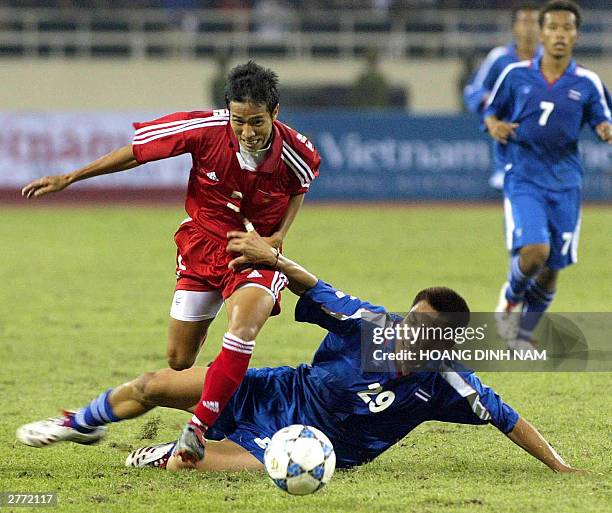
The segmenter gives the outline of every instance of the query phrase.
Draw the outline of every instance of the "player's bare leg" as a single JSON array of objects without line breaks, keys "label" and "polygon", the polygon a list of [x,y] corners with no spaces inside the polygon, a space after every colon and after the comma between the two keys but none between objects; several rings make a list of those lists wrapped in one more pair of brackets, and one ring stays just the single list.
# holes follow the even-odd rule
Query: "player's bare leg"
[{"label": "player's bare leg", "polygon": [[178,371],[190,368],[194,363],[201,348],[206,339],[208,329],[214,318],[197,321],[182,321],[171,317],[168,332],[168,343],[166,356],[169,367]]},{"label": "player's bare leg", "polygon": [[255,338],[272,312],[275,300],[267,289],[246,285],[237,290],[225,301],[228,318],[228,331],[225,335],[221,351],[209,368],[202,392],[191,421],[184,429],[178,441],[174,456],[193,466],[204,457],[205,444],[204,433],[208,426],[213,424],[241,382],[246,372],[255,343]]},{"label": "player's bare leg", "polygon": [[544,267],[537,277],[537,282],[546,290],[551,292],[555,290],[558,281],[559,271],[549,269],[548,267]]},{"label": "player's bare leg", "polygon": [[206,450],[205,458],[197,462],[195,466],[183,462],[178,458],[170,458],[166,467],[169,471],[190,470],[194,470],[205,472],[236,471],[241,471],[246,470],[253,471],[264,470],[264,465],[245,449],[237,444],[229,440],[223,440],[218,442],[208,442]]},{"label": "player's bare leg", "polygon": [[232,294],[225,302],[228,318],[228,331],[234,335],[245,340],[254,340],[271,314],[274,304],[274,300],[268,292],[258,287],[243,286]]},{"label": "player's bare leg", "polygon": [[171,369],[165,369],[145,373],[134,380],[116,387],[110,395],[109,400],[115,414],[123,419],[129,419],[139,416],[156,407],[168,407],[187,411],[191,411],[199,398],[206,374],[207,368],[193,367],[182,371],[175,371]]},{"label": "player's bare leg", "polygon": [[75,413],[66,412],[61,416],[30,423],[20,427],[17,431],[17,439],[28,446],[43,447],[62,441],[69,441],[82,444],[95,443],[104,437],[107,424],[137,417],[158,406],[170,407],[187,411],[192,411],[200,396],[207,369],[196,367],[182,371],[175,371],[167,368],[154,372],[148,372],[131,381],[106,391]]}]

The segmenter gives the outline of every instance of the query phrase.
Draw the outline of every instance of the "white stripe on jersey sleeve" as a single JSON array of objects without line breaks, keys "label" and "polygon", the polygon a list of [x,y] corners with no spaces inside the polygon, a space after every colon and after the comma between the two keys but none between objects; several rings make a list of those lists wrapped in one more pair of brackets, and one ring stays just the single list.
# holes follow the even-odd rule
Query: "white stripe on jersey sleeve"
[{"label": "white stripe on jersey sleeve", "polygon": [[135,136],[142,136],[145,132],[172,127],[185,124],[197,123],[208,120],[213,120],[228,119],[228,116],[210,116],[203,118],[194,118],[188,119],[169,122],[161,123],[150,124],[144,127],[139,128],[134,132]]},{"label": "white stripe on jersey sleeve", "polygon": [[173,131],[180,131],[181,128],[197,124],[213,122],[227,121],[229,118],[217,117],[209,117],[207,118],[196,118],[189,120],[185,120],[178,122],[172,122],[172,126],[163,126],[171,123],[165,123],[157,125],[150,125],[136,131],[134,135],[134,141],[142,140],[161,133],[173,133]]},{"label": "white stripe on jersey sleeve", "polygon": [[472,87],[482,87],[484,80],[488,74],[494,63],[501,57],[508,54],[508,49],[504,46],[500,46],[491,50],[488,54],[485,59],[480,66],[476,75],[472,83]]},{"label": "white stripe on jersey sleeve", "polygon": [[[176,127],[171,129],[166,129],[162,131],[156,135],[140,140],[134,140],[132,145],[138,145],[147,143],[160,138],[178,133],[195,129],[216,126],[222,126],[227,125],[228,121],[226,120],[224,121],[204,122],[196,124],[189,125]],[[146,134],[147,137],[150,134]]]},{"label": "white stripe on jersey sleeve", "polygon": [[329,309],[321,305],[321,310],[328,315],[338,320],[343,321],[354,319],[361,319],[364,312],[371,312],[366,308],[360,308],[355,312],[351,315],[347,315],[340,312],[336,312]]},{"label": "white stripe on jersey sleeve", "polygon": [[485,109],[489,107],[493,101],[503,81],[509,73],[511,71],[516,68],[529,67],[531,61],[528,60],[515,63],[509,64],[502,72],[498,78],[486,103]]},{"label": "white stripe on jersey sleeve", "polygon": [[451,386],[458,394],[466,399],[470,405],[473,412],[480,418],[486,421],[492,417],[480,400],[480,396],[475,388],[474,388],[455,371],[444,371],[439,373]]},{"label": "white stripe on jersey sleeve", "polygon": [[594,72],[583,67],[577,66],[574,73],[578,76],[584,77],[590,80],[594,85],[600,96],[600,101],[604,109],[604,112],[609,121],[612,119],[610,107],[607,103],[602,82],[599,76]]},{"label": "white stripe on jersey sleeve", "polygon": [[312,170],[307,164],[300,156],[295,149],[294,149],[285,141],[283,141],[283,150],[288,156],[292,157],[292,161],[302,170],[307,181],[308,182],[314,180],[315,176]]},{"label": "white stripe on jersey sleeve", "polygon": [[303,187],[309,185],[302,173],[290,159],[287,155],[283,149],[283,152],[281,158],[288,166],[294,173]]}]

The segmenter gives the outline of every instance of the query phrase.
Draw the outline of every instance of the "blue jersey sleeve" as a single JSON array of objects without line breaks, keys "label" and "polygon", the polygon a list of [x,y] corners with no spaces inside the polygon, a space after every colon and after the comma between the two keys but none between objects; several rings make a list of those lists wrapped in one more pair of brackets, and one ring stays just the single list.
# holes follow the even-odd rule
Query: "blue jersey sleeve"
[{"label": "blue jersey sleeve", "polygon": [[331,285],[319,280],[315,286],[303,294],[296,305],[295,316],[296,321],[316,324],[329,331],[340,334],[346,334],[361,327],[361,316],[364,311],[380,313],[386,312],[383,307],[373,305],[336,289]]},{"label": "blue jersey sleeve", "polygon": [[498,119],[507,120],[512,113],[513,105],[513,81],[514,79],[512,71],[516,68],[519,63],[515,63],[507,66],[499,76],[490,95],[483,114],[483,119],[491,115],[495,115]]},{"label": "blue jersey sleeve", "polygon": [[479,113],[486,96],[487,92],[482,85],[475,84],[475,75],[473,75],[469,83],[465,87],[463,91],[463,96],[464,104],[467,110],[472,113],[477,114]]},{"label": "blue jersey sleeve", "polygon": [[502,70],[501,66],[502,58],[507,56],[508,52],[505,47],[499,47],[491,50],[476,72],[473,76],[469,84],[465,87],[463,92],[465,105],[468,110],[473,113],[481,113],[488,97],[494,85],[497,78]]},{"label": "blue jersey sleeve", "polygon": [[484,385],[472,372],[458,372],[450,370],[440,373],[440,397],[435,401],[432,419],[447,422],[467,424],[485,424],[490,423],[506,434],[512,430],[519,418],[518,413],[501,399],[492,389]]},{"label": "blue jersey sleeve", "polygon": [[593,129],[602,122],[611,122],[611,107],[610,94],[608,90],[599,78],[595,73],[589,72],[587,76],[590,80],[589,93],[585,107],[584,120]]}]

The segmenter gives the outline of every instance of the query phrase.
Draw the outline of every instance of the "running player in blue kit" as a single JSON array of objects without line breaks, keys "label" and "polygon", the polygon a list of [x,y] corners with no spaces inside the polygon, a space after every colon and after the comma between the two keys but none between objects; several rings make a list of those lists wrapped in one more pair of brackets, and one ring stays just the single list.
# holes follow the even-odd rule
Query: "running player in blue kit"
[{"label": "running player in blue kit", "polygon": [[[464,103],[469,111],[482,117],[488,99],[498,77],[509,64],[533,58],[541,50],[538,45],[539,35],[539,27],[538,20],[539,8],[532,3],[521,3],[512,10],[511,17],[514,40],[506,45],[493,48],[487,55],[470,81],[466,86],[463,93]],[[493,171],[489,179],[490,186],[501,191],[503,187],[506,146],[492,140]]]},{"label": "running player in blue kit", "polygon": [[[338,468],[348,468],[369,462],[391,447],[421,423],[432,420],[468,424],[492,424],[519,446],[557,472],[573,472],[537,430],[472,373],[445,367],[438,372],[408,370],[402,362],[394,362],[377,372],[362,371],[361,338],[365,313],[384,314],[385,309],[339,291],[267,245],[256,232],[229,232],[228,250],[242,255],[229,262],[232,269],[257,263],[277,269],[288,278],[290,291],[301,296],[295,310],[295,320],[319,325],[328,331],[309,366],[251,369],[217,421],[207,432],[207,438],[221,441],[207,443],[205,457],[194,466],[200,471],[261,470],[265,445],[277,430],[291,424],[313,425],[323,431],[334,444]],[[108,391],[104,400],[97,398],[79,411],[90,427],[90,433],[78,432],[51,418],[22,426],[16,434],[20,442],[39,447],[63,440],[92,444],[105,434],[104,424],[139,416],[159,405],[191,411],[198,400],[207,369],[196,367],[182,371],[166,369],[150,373]],[[395,318],[396,326],[411,325],[414,314],[433,315],[437,312],[454,312],[452,324],[466,326],[469,320],[469,307],[456,292],[444,287],[433,287],[417,293],[407,318]],[[171,455],[176,442],[137,449],[128,456],[126,464],[135,467],[152,466],[174,470],[194,467]],[[393,351],[400,352],[406,342],[396,342]]]},{"label": "running player in blue kit", "polygon": [[578,149],[579,134],[583,125],[588,124],[604,142],[612,143],[612,130],[609,93],[597,74],[578,65],[572,58],[572,52],[577,40],[582,14],[574,2],[563,0],[553,0],[543,7],[539,15],[543,53],[533,59],[508,65],[499,77],[490,96],[484,115],[486,127],[495,140],[506,146],[505,162],[504,200],[507,248],[511,253],[509,277],[502,288],[496,310],[499,334],[516,348],[532,348],[532,334],[540,319],[554,299],[559,271],[576,262],[580,225],[580,210],[583,169]]}]

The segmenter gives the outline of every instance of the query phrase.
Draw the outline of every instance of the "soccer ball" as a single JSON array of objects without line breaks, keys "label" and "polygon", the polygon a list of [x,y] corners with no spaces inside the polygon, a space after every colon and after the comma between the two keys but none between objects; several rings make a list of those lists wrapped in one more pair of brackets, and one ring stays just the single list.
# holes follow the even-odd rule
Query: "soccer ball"
[{"label": "soccer ball", "polygon": [[265,466],[269,476],[278,487],[291,494],[298,495],[304,495],[312,493],[323,487],[331,478],[335,469],[336,458],[332,444],[326,435],[314,427],[296,424],[283,428],[274,434],[265,452],[264,457]]}]

